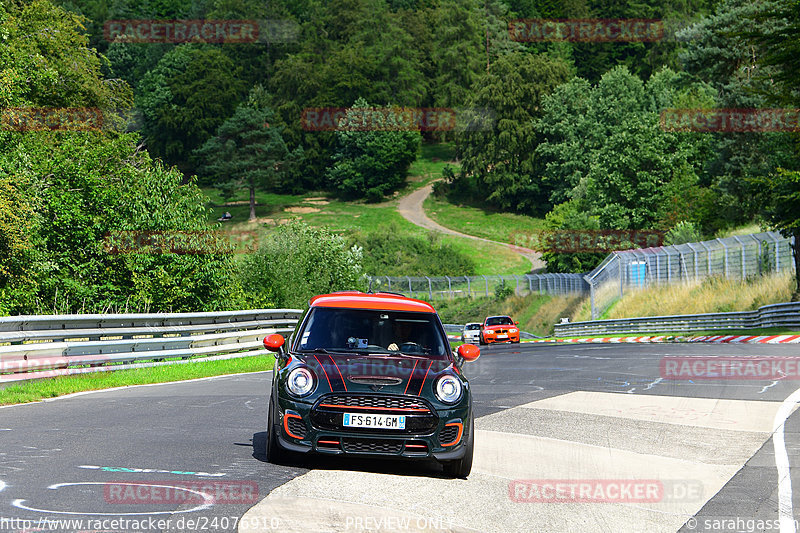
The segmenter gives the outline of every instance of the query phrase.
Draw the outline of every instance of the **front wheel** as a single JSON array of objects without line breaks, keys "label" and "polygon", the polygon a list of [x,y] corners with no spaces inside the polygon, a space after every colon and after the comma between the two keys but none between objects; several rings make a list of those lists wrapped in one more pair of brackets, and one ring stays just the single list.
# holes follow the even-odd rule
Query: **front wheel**
[{"label": "front wheel", "polygon": [[443,468],[445,475],[455,478],[466,479],[471,471],[473,461],[474,441],[474,416],[472,413],[470,416],[469,432],[467,436],[466,450],[464,456],[460,459],[447,462],[443,464]]},{"label": "front wheel", "polygon": [[273,396],[271,395],[269,404],[269,408],[267,430],[268,431],[266,449],[266,457],[268,462],[275,464],[280,464],[281,461],[285,459],[285,453],[278,441],[278,434],[279,428],[275,423],[274,413],[275,409],[274,400]]}]

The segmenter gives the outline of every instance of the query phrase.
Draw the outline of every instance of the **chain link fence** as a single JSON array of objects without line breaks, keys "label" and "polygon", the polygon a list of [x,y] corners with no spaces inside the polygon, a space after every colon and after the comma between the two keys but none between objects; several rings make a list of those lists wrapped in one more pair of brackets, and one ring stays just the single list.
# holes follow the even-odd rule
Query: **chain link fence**
[{"label": "chain link fence", "polygon": [[589,292],[589,286],[582,274],[528,274],[524,275],[502,275],[416,277],[402,276],[398,277],[382,276],[373,276],[369,277],[371,290],[400,293],[406,296],[431,299],[442,298],[493,296],[496,292],[506,287],[519,296],[534,293],[554,295],[581,294]]},{"label": "chain link fence", "polygon": [[679,245],[613,252],[597,268],[584,276],[589,288],[591,301],[592,319],[596,320],[627,291],[650,285],[693,281],[712,276],[736,279],[743,279],[771,272],[779,272],[794,268],[791,241],[776,232],[760,233]]}]

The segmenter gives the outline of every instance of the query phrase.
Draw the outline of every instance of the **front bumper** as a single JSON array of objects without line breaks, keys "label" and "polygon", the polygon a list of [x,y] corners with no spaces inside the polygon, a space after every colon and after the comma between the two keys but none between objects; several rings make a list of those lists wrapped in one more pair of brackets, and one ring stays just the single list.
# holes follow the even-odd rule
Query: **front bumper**
[{"label": "front bumper", "polygon": [[330,418],[323,418],[325,423],[320,423],[320,413],[314,409],[314,405],[280,397],[278,418],[280,429],[278,441],[283,448],[300,453],[314,453],[349,457],[364,456],[416,460],[433,459],[444,461],[460,459],[466,454],[467,430],[466,423],[469,419],[470,407],[468,401],[453,409],[432,409],[431,424],[421,424],[424,428],[404,431],[383,431],[341,427],[341,420],[337,427],[329,423]]}]

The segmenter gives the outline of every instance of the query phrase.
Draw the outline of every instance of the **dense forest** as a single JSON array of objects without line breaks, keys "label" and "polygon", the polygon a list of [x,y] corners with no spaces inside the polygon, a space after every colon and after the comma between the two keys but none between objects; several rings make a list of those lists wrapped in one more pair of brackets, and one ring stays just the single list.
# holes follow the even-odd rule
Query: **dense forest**
[{"label": "dense forest", "polygon": [[[103,253],[103,234],[113,230],[198,230],[205,222],[197,185],[217,186],[226,198],[239,188],[285,192],[322,191],[348,199],[380,200],[400,186],[421,142],[453,142],[461,165],[448,168],[438,192],[459,200],[543,218],[550,228],[671,229],[681,224],[690,234],[703,235],[760,218],[790,233],[799,225],[797,133],[676,131],[662,127],[661,114],[668,109],[799,108],[800,4],[797,0],[508,0],[272,0],[10,0],[0,6],[0,107],[100,108],[104,118],[101,131],[0,132],[0,312],[19,312],[63,303],[64,309],[144,304],[159,309],[211,308],[240,302],[248,277],[235,281],[230,256],[125,256]],[[485,110],[492,123],[476,128],[437,128],[383,132],[308,127],[307,109],[362,109],[372,107]],[[664,36],[648,42],[533,42],[515,37],[510,21],[534,19],[659,19]],[[244,41],[196,38],[190,42],[146,42],[119,21],[242,21],[258,25],[258,36]],[[548,258],[554,270],[584,271],[596,258],[567,254]]]}]

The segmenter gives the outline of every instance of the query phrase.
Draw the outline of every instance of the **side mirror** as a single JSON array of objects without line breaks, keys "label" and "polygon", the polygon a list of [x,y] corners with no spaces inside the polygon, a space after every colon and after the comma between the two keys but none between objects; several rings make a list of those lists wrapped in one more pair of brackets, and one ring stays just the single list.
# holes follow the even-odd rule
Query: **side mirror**
[{"label": "side mirror", "polygon": [[278,352],[282,351],[282,347],[284,346],[285,340],[283,336],[279,334],[272,334],[264,338],[263,343],[266,349],[272,352]]},{"label": "side mirror", "polygon": [[519,324],[519,322],[517,321],[513,323],[518,326]]},{"label": "side mirror", "polygon": [[480,349],[476,346],[469,344],[461,344],[457,349],[457,354],[466,361],[469,362],[475,361],[480,355]]}]

